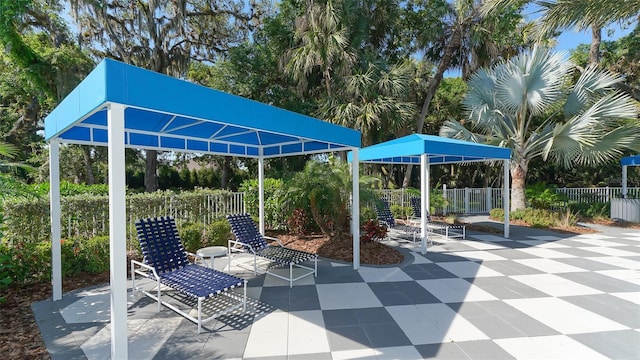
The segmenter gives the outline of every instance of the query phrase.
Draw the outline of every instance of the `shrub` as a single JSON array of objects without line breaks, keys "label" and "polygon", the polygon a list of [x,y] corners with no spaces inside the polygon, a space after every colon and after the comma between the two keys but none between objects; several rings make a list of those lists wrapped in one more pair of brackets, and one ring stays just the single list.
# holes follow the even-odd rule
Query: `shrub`
[{"label": "shrub", "polygon": [[80,247],[81,255],[86,261],[84,268],[85,271],[92,274],[99,274],[108,271],[110,267],[110,240],[109,236],[96,236],[81,243]]},{"label": "shrub", "polygon": [[379,223],[378,220],[369,220],[361,226],[360,235],[360,239],[362,243],[366,243],[371,242],[376,240],[380,240],[385,238],[387,233],[387,227]]},{"label": "shrub", "polygon": [[567,197],[556,193],[556,186],[550,186],[543,182],[539,182],[526,188],[525,193],[527,199],[530,205],[535,209],[551,209],[560,207],[564,208],[566,203]]},{"label": "shrub", "polygon": [[308,233],[310,224],[309,225],[310,220],[305,211],[301,208],[296,208],[287,220],[287,227],[290,234],[295,235],[303,235]]},{"label": "shrub", "polygon": [[8,247],[0,241],[0,304],[6,302],[6,298],[2,295],[2,291],[10,285],[13,281],[11,274],[12,267],[11,262],[11,257],[8,253]]},{"label": "shrub", "polygon": [[195,252],[199,249],[203,247],[202,241],[203,237],[204,225],[201,223],[184,223],[178,228],[179,235],[181,239],[186,250],[190,252]]},{"label": "shrub", "polygon": [[360,210],[360,225],[362,225],[368,221],[369,220],[373,220],[377,219],[377,215],[375,212],[375,210],[369,207],[361,207]]},{"label": "shrub", "polygon": [[609,201],[605,203],[570,203],[569,208],[572,212],[576,213],[581,216],[589,217],[593,217],[610,218],[610,212],[611,206]]},{"label": "shrub", "polygon": [[[283,211],[284,203],[284,182],[280,179],[276,179],[268,178],[264,180],[265,216],[265,224],[269,227],[275,229],[284,229],[286,225],[287,212]],[[259,205],[259,185],[257,179],[250,179],[242,182],[239,190],[244,192],[244,199],[247,212],[254,217],[258,217]]]},{"label": "shrub", "polygon": [[231,227],[229,223],[225,219],[221,219],[212,223],[207,226],[205,234],[203,240],[204,246],[228,246],[228,241],[231,237]]},{"label": "shrub", "polygon": [[390,210],[394,218],[407,219],[413,212],[411,207],[403,207],[399,205],[393,204],[394,205],[390,205]]}]

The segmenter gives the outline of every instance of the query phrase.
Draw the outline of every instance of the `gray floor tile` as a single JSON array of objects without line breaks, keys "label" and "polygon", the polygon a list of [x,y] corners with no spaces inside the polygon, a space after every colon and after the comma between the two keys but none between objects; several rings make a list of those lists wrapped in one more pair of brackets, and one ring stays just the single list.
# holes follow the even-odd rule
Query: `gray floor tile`
[{"label": "gray floor tile", "polygon": [[510,299],[527,298],[546,297],[548,294],[506,276],[502,277],[479,277],[471,280],[472,283],[487,292],[501,300]]},{"label": "gray floor tile", "polygon": [[561,273],[556,275],[583,285],[605,292],[635,292],[640,291],[640,285],[635,284],[627,281],[621,280],[602,274],[595,272],[578,272],[574,273]]},{"label": "gray floor tile", "polygon": [[[491,261],[483,262],[482,265],[493,270],[497,271],[502,274],[509,276],[516,275],[524,275],[539,274],[544,272],[539,270],[513,261],[507,260],[497,260],[495,261]],[[524,253],[519,251],[518,251],[520,253]]]},{"label": "gray floor tile", "polygon": [[336,327],[326,330],[328,341],[332,351],[337,351],[363,349],[371,347],[371,343],[363,327],[359,325],[356,326],[348,326]]},{"label": "gray floor tile", "polygon": [[622,359],[627,360],[640,359],[640,332],[633,330],[618,331],[580,334],[568,335],[583,344],[595,350],[611,359]]},{"label": "gray floor tile", "polygon": [[399,326],[395,323],[377,324],[372,324],[362,325],[363,328],[370,342],[372,347],[376,348],[385,347],[390,347],[412,345],[410,341]]},{"label": "gray floor tile", "polygon": [[359,324],[361,325],[378,324],[395,324],[395,321],[385,308],[381,307],[376,308],[368,308],[354,309],[354,312]]},{"label": "gray floor tile", "polygon": [[449,343],[430,344],[422,345],[415,345],[415,347],[424,359],[454,360],[459,360],[472,359],[459,347],[458,343]]},{"label": "gray floor tile", "polygon": [[[506,249],[500,249],[495,251],[495,254],[507,259],[511,260],[524,259],[536,258],[537,257],[533,255],[522,251],[517,250],[517,249],[508,248]],[[504,262],[504,260],[495,260],[497,261],[495,262],[500,261]]]},{"label": "gray floor tile", "polygon": [[441,267],[436,264],[413,264],[403,267],[402,269],[405,273],[415,280],[437,279],[448,278],[456,278],[457,276],[453,274]]},{"label": "gray floor tile", "polygon": [[322,312],[324,320],[325,327],[328,329],[335,327],[346,326],[358,326],[359,322],[354,309],[339,309],[337,310],[323,310]]},{"label": "gray floor tile", "polygon": [[452,304],[447,304],[460,315],[469,321],[484,333],[493,339],[510,338],[532,336],[557,335],[558,332],[520,311],[512,307],[501,301],[482,301],[480,302],[471,302]]},{"label": "gray floor tile", "polygon": [[481,340],[477,341],[457,342],[458,346],[472,359],[485,360],[509,360],[515,358],[494,342],[490,340]]},{"label": "gray floor tile", "polygon": [[51,349],[49,353],[51,360],[87,360],[87,358],[83,351],[79,348],[78,348],[63,352],[52,352]]},{"label": "gray floor tile", "polygon": [[420,285],[414,282],[380,282],[378,283],[369,283],[368,285],[383,305],[388,306],[416,304],[420,304],[439,303],[440,301]]},{"label": "gray floor tile", "polygon": [[[634,329],[640,329],[640,307],[634,303],[609,294],[596,294],[592,295],[561,297],[568,302],[622,324]],[[640,353],[640,346],[638,349]]]},{"label": "gray floor tile", "polygon": [[441,262],[462,261],[467,261],[467,259],[466,258],[455,255],[438,253],[434,252],[429,252],[426,254],[426,258],[435,263]]},{"label": "gray floor tile", "polygon": [[316,353],[312,354],[305,354],[289,355],[287,359],[290,360],[332,360],[332,356],[331,353]]},{"label": "gray floor tile", "polygon": [[555,248],[552,250],[556,251],[570,255],[571,255],[583,258],[594,257],[600,257],[603,255],[600,253],[595,252],[582,248],[576,248],[569,247],[565,248]]},{"label": "gray floor tile", "polygon": [[[557,258],[553,260],[569,265],[581,268],[590,271],[610,270],[621,269],[621,267],[599,261],[592,260],[585,258],[576,257],[574,258]],[[599,255],[602,256],[602,254]]]},{"label": "gray floor tile", "polygon": [[320,268],[319,271],[319,276],[315,280],[315,284],[325,284],[344,283],[365,282],[362,278],[359,273],[350,266],[348,267],[330,267],[323,271],[320,276]]}]

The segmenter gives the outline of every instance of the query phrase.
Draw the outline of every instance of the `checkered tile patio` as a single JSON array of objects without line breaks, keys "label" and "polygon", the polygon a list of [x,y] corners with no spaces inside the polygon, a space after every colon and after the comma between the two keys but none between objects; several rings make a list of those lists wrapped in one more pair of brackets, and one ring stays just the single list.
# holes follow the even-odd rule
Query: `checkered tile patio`
[{"label": "checkered tile patio", "polygon": [[[286,282],[275,278],[243,273],[232,265],[232,272],[250,279],[248,293],[250,299],[248,313],[224,316],[209,325],[207,333],[197,334],[197,326],[165,308],[158,314],[153,300],[131,293],[128,323],[130,340],[129,351],[131,359],[180,359],[203,358],[232,359],[413,359],[640,359],[640,230],[609,228],[599,234],[571,235],[531,230],[506,239],[499,236],[469,232],[467,240],[438,240],[425,257],[407,248],[401,248],[405,255],[404,264],[391,267],[363,267],[355,272],[350,265],[323,260],[319,262],[318,277],[303,279],[290,288]],[[32,305],[42,333],[53,359],[103,359],[109,357],[109,288],[105,286],[68,293],[59,302],[45,301]],[[216,261],[216,266],[221,270],[227,261]],[[175,302],[185,301],[176,296]]]}]

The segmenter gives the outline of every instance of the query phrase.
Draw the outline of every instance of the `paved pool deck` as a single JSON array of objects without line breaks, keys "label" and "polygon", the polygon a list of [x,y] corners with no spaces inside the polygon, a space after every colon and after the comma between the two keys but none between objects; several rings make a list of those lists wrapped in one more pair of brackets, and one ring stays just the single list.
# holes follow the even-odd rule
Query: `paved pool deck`
[{"label": "paved pool deck", "polygon": [[[225,315],[207,324],[204,331],[198,335],[196,325],[165,307],[158,313],[156,303],[145,295],[129,292],[129,359],[550,359],[640,359],[640,229],[594,226],[600,232],[593,234],[569,234],[512,226],[509,240],[500,235],[468,231],[465,240],[437,238],[425,256],[410,245],[387,241],[404,253],[405,261],[397,266],[364,266],[354,271],[351,265],[322,259],[318,262],[318,276],[304,278],[290,288],[286,282],[273,277],[245,272],[232,264],[231,273],[249,279],[247,311]],[[61,301],[44,300],[31,306],[52,359],[108,359],[110,355],[110,332],[109,285],[105,285],[64,293]],[[502,227],[485,216],[464,217],[467,222]],[[226,258],[217,258],[214,265],[218,270],[229,271]],[[175,295],[175,301],[190,305]]]}]

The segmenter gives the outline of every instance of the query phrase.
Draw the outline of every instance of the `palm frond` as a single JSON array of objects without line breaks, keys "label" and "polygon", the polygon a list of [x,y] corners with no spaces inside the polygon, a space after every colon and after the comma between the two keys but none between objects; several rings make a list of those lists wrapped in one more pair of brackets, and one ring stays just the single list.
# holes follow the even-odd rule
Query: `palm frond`
[{"label": "palm frond", "polygon": [[566,102],[564,108],[565,117],[570,117],[578,113],[580,109],[590,105],[598,98],[610,91],[614,85],[624,80],[620,75],[598,69],[597,65],[592,65],[585,69],[579,78],[569,94]]}]

